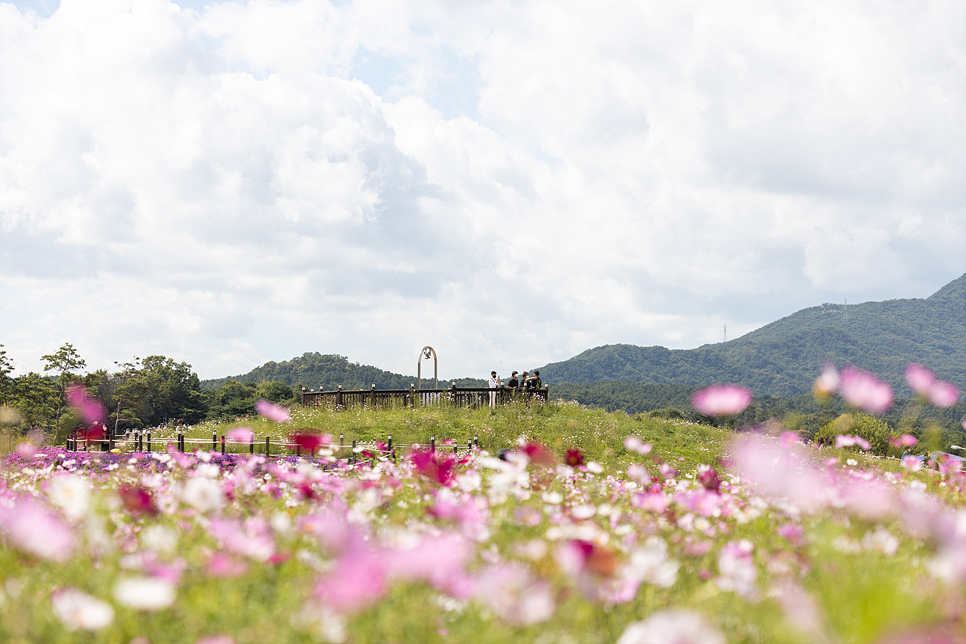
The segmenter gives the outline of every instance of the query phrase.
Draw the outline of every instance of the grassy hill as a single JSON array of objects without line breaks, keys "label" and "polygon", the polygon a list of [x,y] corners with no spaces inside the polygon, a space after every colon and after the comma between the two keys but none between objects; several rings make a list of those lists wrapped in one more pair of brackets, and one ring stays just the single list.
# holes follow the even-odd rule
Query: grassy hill
[{"label": "grassy hill", "polygon": [[852,365],[872,371],[891,383],[899,395],[910,395],[903,378],[906,364],[915,361],[926,365],[938,375],[966,390],[966,273],[926,299],[906,299],[848,305],[847,316],[841,305],[824,305],[804,309],[732,341],[688,350],[671,350],[658,346],[610,345],[590,349],[566,361],[548,364],[540,370],[546,381],[553,383],[587,383],[611,381],[698,385],[729,381],[750,387],[757,395],[791,396],[809,391],[823,364]]},{"label": "grassy hill", "polygon": [[[380,389],[404,389],[417,382],[415,376],[395,374],[372,366],[350,363],[345,356],[320,354],[316,352],[308,352],[299,357],[280,362],[271,361],[245,374],[218,379],[205,380],[201,382],[202,389],[218,389],[231,380],[243,383],[283,382],[293,387],[303,386],[309,389],[335,390],[340,384],[346,390],[371,388],[373,384]],[[478,379],[458,379],[457,386],[482,386],[485,381]],[[433,387],[433,379],[423,377],[422,388]],[[440,387],[449,386],[452,381],[440,381]],[[427,368],[432,375],[432,366]]]}]

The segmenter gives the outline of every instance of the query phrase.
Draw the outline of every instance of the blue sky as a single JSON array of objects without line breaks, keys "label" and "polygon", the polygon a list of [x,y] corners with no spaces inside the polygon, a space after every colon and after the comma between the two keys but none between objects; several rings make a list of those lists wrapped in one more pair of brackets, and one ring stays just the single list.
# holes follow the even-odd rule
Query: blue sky
[{"label": "blue sky", "polygon": [[878,5],[856,2],[760,3],[626,3],[330,1],[171,2],[167,0],[37,0],[0,6],[0,341],[21,372],[41,369],[39,357],[70,341],[94,369],[155,353],[190,362],[203,378],[240,374],[263,363],[317,350],[404,373],[413,373],[421,346],[435,346],[443,378],[531,368],[610,342],[688,348],[739,336],[808,305],[928,296],[966,271],[966,43],[966,7],[960,2]]}]

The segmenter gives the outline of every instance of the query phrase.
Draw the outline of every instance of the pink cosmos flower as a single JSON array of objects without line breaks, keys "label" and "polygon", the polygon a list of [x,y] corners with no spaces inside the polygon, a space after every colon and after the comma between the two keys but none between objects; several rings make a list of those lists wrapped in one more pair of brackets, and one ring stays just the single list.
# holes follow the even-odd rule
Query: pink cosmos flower
[{"label": "pink cosmos flower", "polygon": [[893,398],[893,390],[889,385],[879,380],[872,373],[852,367],[848,367],[842,371],[839,392],[844,400],[851,405],[860,409],[876,414],[884,413],[891,406]]},{"label": "pink cosmos flower", "polygon": [[339,559],[331,573],[324,578],[317,584],[315,592],[322,604],[336,612],[344,614],[357,612],[379,599],[385,592],[387,571],[383,557],[359,539],[354,539],[352,544]]},{"label": "pink cosmos flower", "polygon": [[914,446],[917,442],[917,439],[913,436],[908,434],[904,434],[900,437],[895,438],[891,437],[888,440],[890,444],[897,448]]},{"label": "pink cosmos flower", "polygon": [[917,471],[922,465],[923,461],[913,455],[909,454],[901,458],[901,466],[905,469],[912,471]]},{"label": "pink cosmos flower", "polygon": [[270,420],[281,423],[290,421],[290,415],[289,410],[284,407],[275,404],[263,399],[259,399],[255,404],[255,409],[258,414]]},{"label": "pink cosmos flower", "polygon": [[867,452],[871,447],[870,443],[858,435],[837,435],[835,443],[836,448],[841,448],[853,446],[858,446]]},{"label": "pink cosmos flower", "polygon": [[71,556],[76,544],[75,536],[69,527],[54,514],[40,504],[26,499],[10,509],[0,506],[0,533],[4,534],[10,544],[19,549],[45,559],[61,562],[65,561]]},{"label": "pink cosmos flower", "polygon": [[740,472],[751,480],[755,488],[773,497],[784,497],[799,507],[809,510],[821,508],[826,504],[831,491],[825,478],[819,470],[809,464],[804,457],[805,451],[780,447],[770,440],[755,436],[747,436],[734,441],[732,450],[734,461]]},{"label": "pink cosmos flower", "polygon": [[75,382],[67,386],[66,395],[68,405],[74,409],[85,423],[89,425],[103,423],[106,418],[106,410],[103,404],[95,398],[89,396],[83,385]]},{"label": "pink cosmos flower", "polygon": [[916,363],[909,363],[905,371],[906,379],[909,386],[916,394],[924,398],[932,404],[944,408],[950,407],[959,400],[959,389],[950,383],[936,379],[931,371]]},{"label": "pink cosmos flower", "polygon": [[795,444],[799,442],[799,437],[797,432],[793,431],[786,431],[781,433],[780,438],[780,442],[783,446],[788,447]]},{"label": "pink cosmos flower", "polygon": [[226,434],[227,439],[237,442],[244,443],[250,443],[254,437],[254,433],[252,429],[247,427],[237,427],[228,431]]},{"label": "pink cosmos flower", "polygon": [[456,460],[455,456],[448,452],[443,454],[424,448],[420,448],[410,451],[409,458],[418,474],[446,487],[455,481],[455,470]]},{"label": "pink cosmos flower", "polygon": [[627,436],[624,441],[624,446],[628,451],[643,455],[650,453],[652,449],[652,445],[645,443],[639,438],[635,436]]},{"label": "pink cosmos flower", "polygon": [[725,416],[737,414],[744,410],[750,403],[752,399],[752,392],[747,388],[735,385],[716,385],[697,391],[693,394],[691,399],[692,405],[698,412],[707,416]]},{"label": "pink cosmos flower", "polygon": [[537,579],[524,567],[518,564],[498,564],[483,570],[478,578],[477,595],[478,599],[487,605],[501,618],[509,623],[526,625],[540,623],[550,618],[555,610],[552,587],[547,582]]},{"label": "pink cosmos flower", "polygon": [[215,635],[204,637],[198,640],[195,644],[235,644],[235,640],[229,635]]}]

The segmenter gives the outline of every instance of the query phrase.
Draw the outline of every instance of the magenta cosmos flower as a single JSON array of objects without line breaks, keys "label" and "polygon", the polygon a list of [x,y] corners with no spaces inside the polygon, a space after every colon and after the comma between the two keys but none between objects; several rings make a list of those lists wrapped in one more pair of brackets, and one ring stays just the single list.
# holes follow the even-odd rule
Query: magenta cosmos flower
[{"label": "magenta cosmos flower", "polygon": [[713,385],[713,386],[697,391],[692,396],[691,401],[693,406],[698,412],[707,416],[724,416],[737,414],[744,410],[750,403],[753,395],[749,389],[736,385]]},{"label": "magenta cosmos flower", "polygon": [[270,420],[277,422],[288,422],[290,419],[289,411],[284,407],[272,403],[264,399],[260,399],[255,404],[255,409],[258,414]]},{"label": "magenta cosmos flower", "polygon": [[893,397],[893,390],[889,385],[879,380],[872,374],[866,371],[852,367],[847,367],[842,371],[839,387],[839,393],[845,401],[854,407],[876,414],[881,414],[888,410],[892,403]]}]

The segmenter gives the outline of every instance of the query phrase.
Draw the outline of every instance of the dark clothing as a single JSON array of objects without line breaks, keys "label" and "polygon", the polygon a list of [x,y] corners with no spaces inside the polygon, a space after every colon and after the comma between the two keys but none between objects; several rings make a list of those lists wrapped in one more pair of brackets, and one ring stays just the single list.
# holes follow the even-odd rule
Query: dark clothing
[{"label": "dark clothing", "polygon": [[519,388],[519,381],[514,377],[509,380],[507,387],[513,389]]}]

